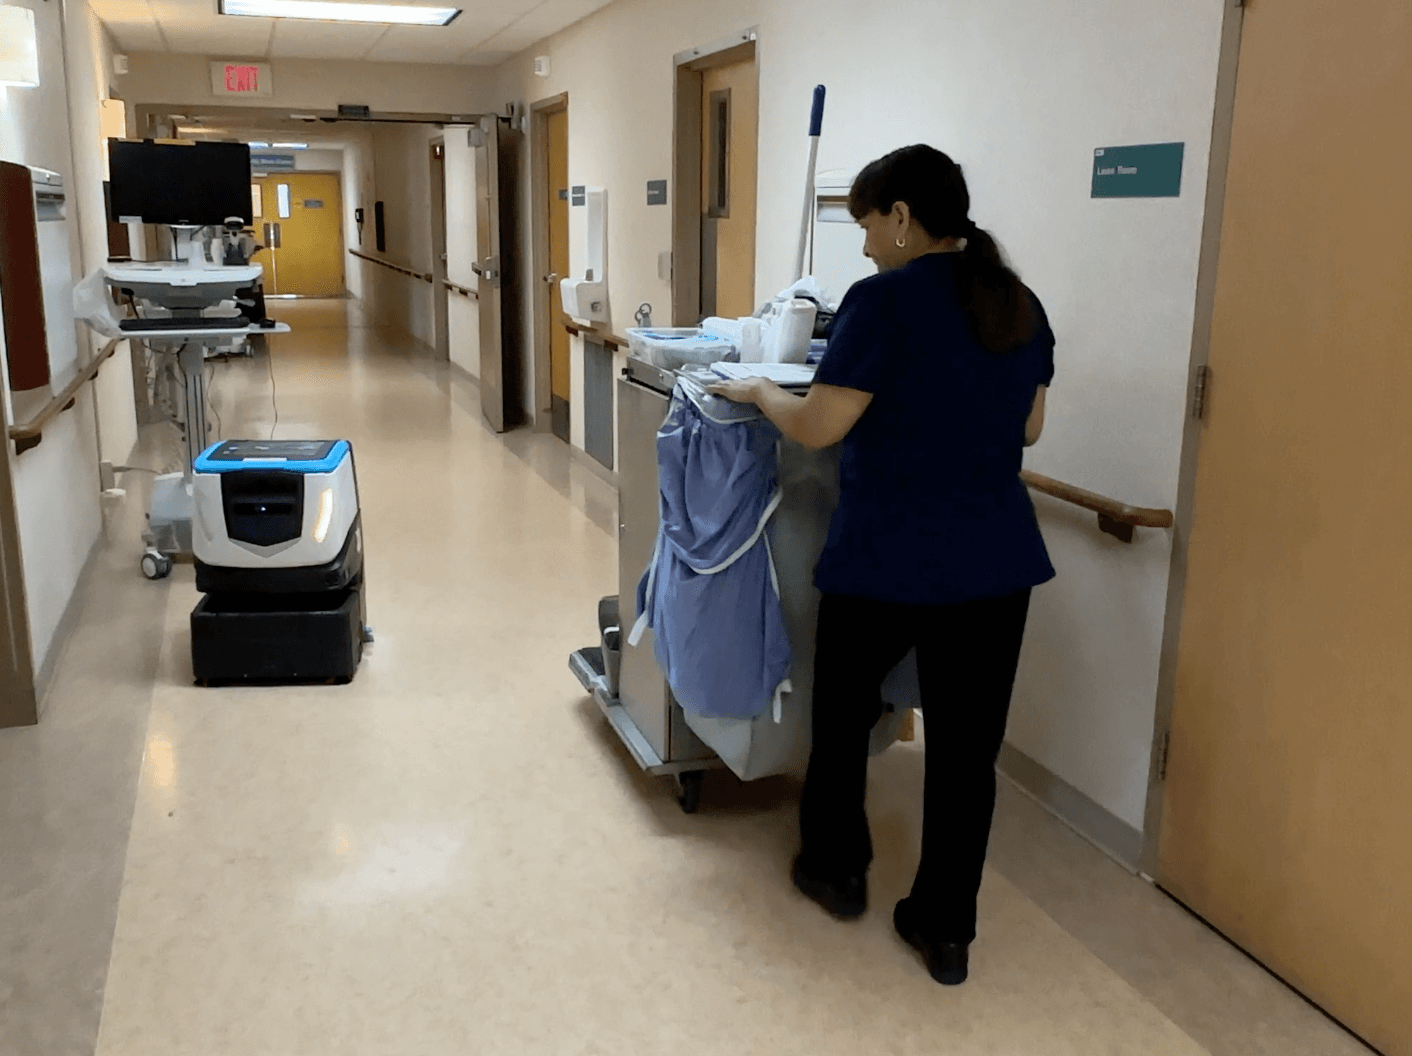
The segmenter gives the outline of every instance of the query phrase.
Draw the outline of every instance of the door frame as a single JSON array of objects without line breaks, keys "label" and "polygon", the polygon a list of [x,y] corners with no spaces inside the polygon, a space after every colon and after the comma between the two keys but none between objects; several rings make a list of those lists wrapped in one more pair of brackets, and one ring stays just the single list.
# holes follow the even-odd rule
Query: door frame
[{"label": "door frame", "polygon": [[431,260],[432,265],[434,346],[440,359],[450,361],[449,325],[449,291],[446,285],[449,235],[447,223],[445,164],[445,136],[437,136],[427,143],[430,178]]},{"label": "door frame", "polygon": [[1165,767],[1175,699],[1177,667],[1188,566],[1189,543],[1194,516],[1197,466],[1204,423],[1193,415],[1191,396],[1195,393],[1199,377],[1209,361],[1235,106],[1240,46],[1244,15],[1243,0],[1225,0],[1197,282],[1191,356],[1189,365],[1187,413],[1184,426],[1162,642],[1160,651],[1155,713],[1141,851],[1137,865],[1142,876],[1162,883],[1160,852],[1165,792]]},{"label": "door frame", "polygon": [[[18,517],[13,488],[11,453],[0,450],[0,728],[34,725],[39,721],[38,696],[34,666]],[[4,400],[0,398],[0,430],[9,430],[8,409]],[[4,343],[3,333],[0,333],[0,349]]]},{"label": "door frame", "polygon": [[673,326],[696,326],[701,317],[701,215],[703,200],[701,147],[703,74],[708,69],[758,59],[758,26],[674,56],[673,182],[672,299]]},{"label": "door frame", "polygon": [[531,104],[531,207],[533,350],[534,405],[531,414],[531,426],[537,431],[549,431],[552,425],[551,331],[558,321],[549,318],[550,300],[543,278],[548,272],[551,251],[550,246],[549,156],[548,117],[569,109],[569,94],[565,92]]}]

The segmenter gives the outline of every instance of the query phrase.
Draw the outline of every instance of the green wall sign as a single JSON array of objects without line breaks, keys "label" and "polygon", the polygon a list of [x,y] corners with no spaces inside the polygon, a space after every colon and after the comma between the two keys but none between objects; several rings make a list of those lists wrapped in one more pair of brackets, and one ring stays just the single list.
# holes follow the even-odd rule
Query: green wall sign
[{"label": "green wall sign", "polygon": [[1095,150],[1092,189],[1092,198],[1180,197],[1184,149],[1184,143],[1159,144],[1099,148]]}]

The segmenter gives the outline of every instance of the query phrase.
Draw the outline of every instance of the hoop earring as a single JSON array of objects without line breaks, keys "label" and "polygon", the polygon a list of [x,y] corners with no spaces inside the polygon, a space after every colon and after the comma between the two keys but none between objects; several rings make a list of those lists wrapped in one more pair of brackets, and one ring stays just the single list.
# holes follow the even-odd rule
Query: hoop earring
[{"label": "hoop earring", "polygon": [[899,238],[895,240],[897,248],[901,249],[905,249],[907,245],[907,240],[904,238]]}]

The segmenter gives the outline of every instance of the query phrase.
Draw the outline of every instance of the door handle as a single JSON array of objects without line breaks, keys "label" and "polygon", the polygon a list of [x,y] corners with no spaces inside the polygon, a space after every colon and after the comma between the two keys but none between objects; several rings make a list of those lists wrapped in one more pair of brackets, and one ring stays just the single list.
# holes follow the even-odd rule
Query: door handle
[{"label": "door handle", "polygon": [[552,273],[543,277],[543,281],[548,284],[553,284],[560,281],[560,276],[556,273]]},{"label": "door handle", "polygon": [[276,249],[282,248],[282,224],[277,221],[274,225],[274,244]]},{"label": "door handle", "polygon": [[263,223],[263,238],[264,244],[267,249],[273,249],[273,226],[270,222]]}]

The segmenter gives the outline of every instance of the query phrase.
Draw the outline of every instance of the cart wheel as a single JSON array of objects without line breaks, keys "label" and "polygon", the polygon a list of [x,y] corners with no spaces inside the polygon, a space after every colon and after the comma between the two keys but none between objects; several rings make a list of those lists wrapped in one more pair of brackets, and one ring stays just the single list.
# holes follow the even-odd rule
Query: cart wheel
[{"label": "cart wheel", "polygon": [[157,580],[165,578],[170,574],[173,566],[170,558],[156,551],[149,551],[144,553],[140,561],[141,572],[148,580]]},{"label": "cart wheel", "polygon": [[697,812],[700,802],[704,776],[704,771],[691,771],[678,775],[678,801],[684,813],[693,814]]}]

